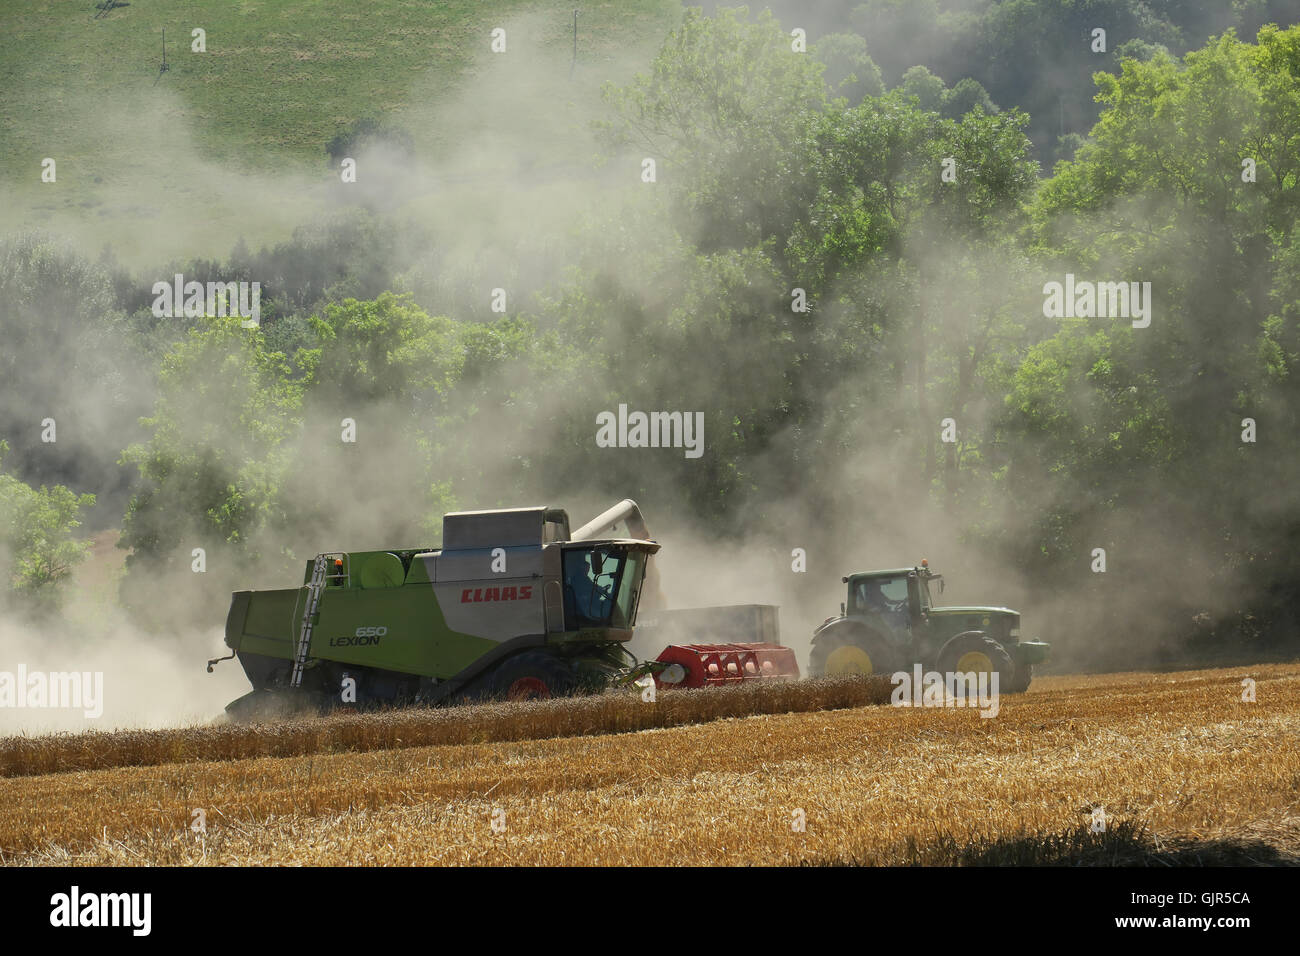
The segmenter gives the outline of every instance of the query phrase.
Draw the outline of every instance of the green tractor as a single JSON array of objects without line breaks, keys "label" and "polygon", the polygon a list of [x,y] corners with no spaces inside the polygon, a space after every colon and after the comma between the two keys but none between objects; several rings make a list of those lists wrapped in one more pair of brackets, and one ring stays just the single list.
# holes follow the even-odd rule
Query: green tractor
[{"label": "green tractor", "polygon": [[814,631],[810,661],[810,675],[891,674],[917,664],[942,673],[998,673],[1000,690],[1013,693],[1023,692],[1029,685],[1034,664],[1046,660],[1051,644],[1020,639],[1020,613],[1006,607],[936,606],[931,593],[935,587],[942,593],[944,580],[923,561],[919,567],[874,571],[844,576],[849,591],[840,616],[828,619]]}]

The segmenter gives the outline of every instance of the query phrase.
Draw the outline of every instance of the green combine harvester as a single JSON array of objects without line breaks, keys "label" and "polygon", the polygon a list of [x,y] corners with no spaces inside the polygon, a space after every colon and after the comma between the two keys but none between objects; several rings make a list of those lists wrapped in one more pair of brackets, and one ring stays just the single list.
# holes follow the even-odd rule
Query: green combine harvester
[{"label": "green combine harvester", "polygon": [[446,514],[442,548],[324,553],[307,562],[302,586],[277,590],[234,592],[224,638],[250,679],[253,691],[226,707],[236,719],[289,709],[438,703],[472,699],[548,697],[603,688],[635,663],[622,648],[632,633],[649,559],[660,545],[644,538],[592,538],[598,528],[641,517],[634,502],[626,502],[572,536],[566,511],[542,507]]},{"label": "green combine harvester", "polygon": [[[793,651],[774,643],[670,646],[657,661],[640,662],[627,650],[643,592],[658,593],[650,558],[661,546],[650,538],[638,505],[628,498],[571,534],[566,511],[547,507],[452,513],[444,516],[442,548],[321,553],[307,562],[301,586],[277,590],[234,592],[224,637],[233,654],[207,664],[237,656],[254,690],[226,707],[233,719],[246,720],[305,711],[468,702],[489,699],[534,699],[597,692],[651,675],[659,686],[701,687],[743,680],[798,676]],[[627,537],[598,537],[623,525]]]}]

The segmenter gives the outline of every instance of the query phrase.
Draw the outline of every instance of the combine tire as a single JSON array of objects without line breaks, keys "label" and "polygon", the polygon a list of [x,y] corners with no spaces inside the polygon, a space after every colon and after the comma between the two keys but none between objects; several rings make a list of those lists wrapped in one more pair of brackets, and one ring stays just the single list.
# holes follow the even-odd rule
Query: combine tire
[{"label": "combine tire", "polygon": [[814,636],[809,661],[812,676],[831,676],[889,674],[896,670],[895,655],[889,645],[875,633],[859,626],[838,626],[833,624]]},{"label": "combine tire", "polygon": [[950,639],[940,652],[937,663],[939,671],[943,673],[992,673],[996,671],[999,675],[999,693],[1012,692],[1016,677],[1016,666],[1010,655],[999,642],[978,631],[973,631],[960,634]]},{"label": "combine tire", "polygon": [[492,683],[494,696],[508,700],[522,700],[547,699],[569,695],[574,691],[577,681],[573,668],[565,661],[553,655],[537,652],[524,652],[504,662],[495,673]]},{"label": "combine tire", "polygon": [[224,710],[232,722],[243,724],[257,723],[285,719],[295,715],[299,711],[298,703],[285,694],[259,689],[250,692],[228,704]]}]

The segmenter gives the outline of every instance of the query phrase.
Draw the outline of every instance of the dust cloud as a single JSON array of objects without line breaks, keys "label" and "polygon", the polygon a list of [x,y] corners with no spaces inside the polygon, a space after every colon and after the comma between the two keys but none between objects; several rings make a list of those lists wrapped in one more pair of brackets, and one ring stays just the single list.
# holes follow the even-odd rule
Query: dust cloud
[{"label": "dust cloud", "polygon": [[[982,512],[977,502],[941,502],[939,468],[918,475],[913,451],[948,413],[970,434],[994,434],[1000,409],[973,394],[960,413],[934,406],[930,421],[900,421],[872,404],[894,387],[890,382],[825,383],[819,400],[828,407],[814,428],[820,441],[859,450],[853,455],[809,459],[807,436],[775,435],[745,476],[745,496],[726,524],[705,520],[682,491],[692,468],[707,468],[709,444],[730,426],[716,407],[706,419],[704,460],[683,461],[680,449],[596,449],[595,413],[623,401],[635,408],[696,410],[684,389],[700,392],[726,372],[726,356],[637,354],[628,359],[645,370],[634,395],[613,380],[602,396],[582,387],[581,360],[554,368],[542,402],[524,409],[500,401],[477,408],[472,428],[453,424],[448,432],[394,401],[334,402],[314,395],[304,414],[308,425],[284,449],[293,459],[296,496],[329,503],[327,510],[305,509],[259,532],[247,559],[232,564],[218,542],[206,540],[197,522],[176,536],[184,542],[144,574],[133,601],[150,606],[152,630],[143,630],[113,604],[118,568],[107,585],[77,581],[61,609],[26,622],[0,608],[0,670],[104,672],[104,716],[88,722],[79,712],[0,710],[0,733],[156,725],[211,719],[248,688],[236,662],[224,662],[212,676],[203,662],[226,653],[220,633],[232,589],[292,587],[300,581],[303,560],[321,550],[436,546],[441,503],[449,510],[548,504],[566,508],[576,526],[623,497],[636,497],[662,550],[656,560],[670,608],[759,603],[780,605],[782,638],[806,670],[811,630],[837,612],[844,593],[842,574],[887,567],[912,567],[923,559],[946,576],[942,603],[1008,606],[1022,611],[1024,636],[1053,641],[1058,659],[1075,665],[1097,663],[1145,634],[1169,634],[1197,610],[1220,611],[1229,600],[1205,593],[1211,571],[1191,558],[1187,536],[1159,534],[1168,522],[1190,530],[1188,510],[1134,499],[1088,530],[1099,542],[1125,528],[1151,528],[1144,546],[1119,553],[1106,576],[1092,576],[1085,565],[1073,579],[1035,590],[1017,561],[969,527]],[[535,17],[507,23],[514,53],[477,62],[472,83],[433,112],[441,133],[436,157],[414,159],[381,146],[358,156],[358,189],[348,193],[334,172],[295,167],[273,175],[231,167],[205,156],[182,121],[169,122],[166,152],[107,173],[97,190],[92,221],[55,211],[44,225],[55,234],[94,250],[111,222],[113,249],[146,289],[171,271],[158,264],[228,250],[233,237],[213,234],[201,210],[214,204],[234,210],[249,241],[283,238],[311,217],[368,208],[410,239],[397,292],[407,291],[429,312],[461,321],[494,319],[487,304],[494,288],[508,288],[511,315],[537,313],[562,284],[572,264],[591,254],[581,233],[593,223],[612,223],[622,217],[625,231],[648,215],[636,168],[625,155],[600,165],[600,145],[589,126],[602,79],[625,80],[651,54],[580,69],[575,83],[565,54],[522,42],[544,29]],[[85,118],[105,135],[154,136],[148,116],[184,114],[174,94],[163,88],[140,90]],[[997,515],[1004,537],[1034,540],[1039,531],[1024,523],[1067,492],[1049,482],[1022,494]],[[605,294],[656,303],[656,287],[634,258],[608,257]],[[113,461],[131,439],[118,423],[85,428],[83,442],[96,463]],[[123,395],[82,392],[87,407],[142,404],[143,379],[122,384]],[[235,444],[234,422],[217,408],[205,423],[215,445]],[[934,298],[969,299],[978,290],[953,282],[926,290]],[[359,423],[356,446],[340,446],[336,434],[343,417]],[[827,313],[845,336],[862,335],[861,318]],[[564,468],[527,468],[558,448],[570,456]],[[213,557],[202,575],[193,571],[191,549],[205,546]],[[945,250],[936,242],[930,274],[942,285]],[[415,86],[411,102],[437,102],[446,92]],[[984,281],[986,299],[1005,294],[997,282]],[[430,484],[447,482],[456,490],[431,497]],[[638,342],[639,329],[603,330]],[[795,571],[795,548],[806,553],[806,571]],[[1018,307],[1035,308],[1024,283]],[[981,267],[1000,277],[995,255]],[[914,252],[934,240],[917,234]]]}]

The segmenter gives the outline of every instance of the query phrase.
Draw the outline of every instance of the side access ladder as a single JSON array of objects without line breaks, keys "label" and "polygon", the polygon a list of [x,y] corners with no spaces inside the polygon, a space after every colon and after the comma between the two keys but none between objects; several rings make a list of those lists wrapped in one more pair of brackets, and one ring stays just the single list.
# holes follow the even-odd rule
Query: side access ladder
[{"label": "side access ladder", "polygon": [[310,581],[308,585],[307,601],[302,621],[290,682],[292,687],[299,688],[309,655],[314,622],[321,596],[326,584],[330,554],[322,553],[316,557]]}]

